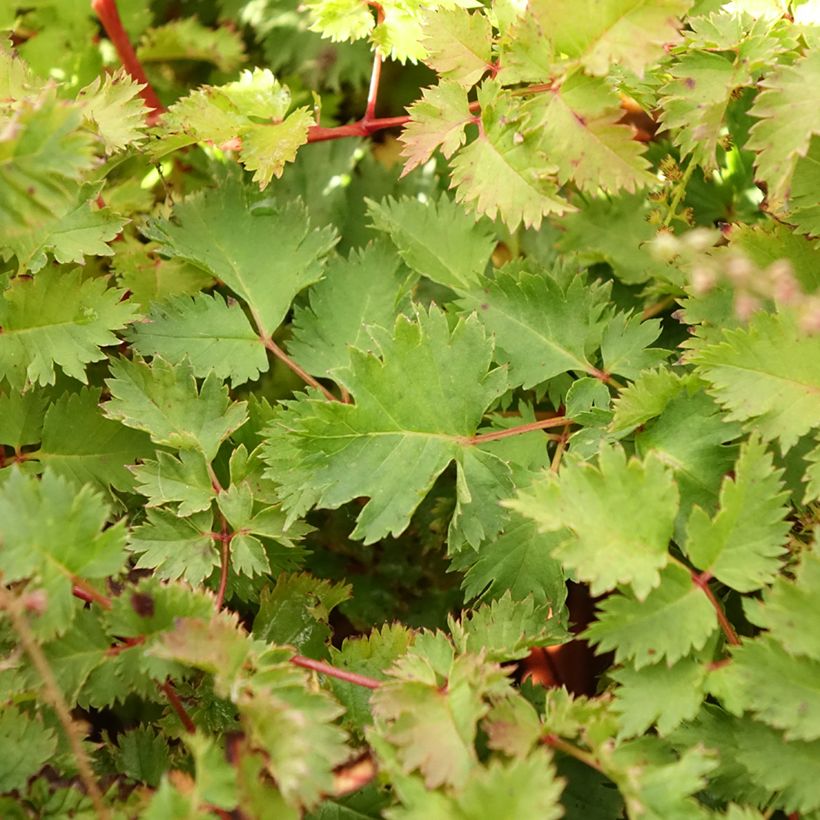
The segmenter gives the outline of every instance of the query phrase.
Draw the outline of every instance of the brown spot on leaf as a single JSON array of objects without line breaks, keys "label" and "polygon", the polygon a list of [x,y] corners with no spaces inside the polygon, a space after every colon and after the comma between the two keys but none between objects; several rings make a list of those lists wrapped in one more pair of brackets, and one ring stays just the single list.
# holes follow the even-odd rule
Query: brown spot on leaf
[{"label": "brown spot on leaf", "polygon": [[142,593],[134,593],[131,597],[131,605],[135,612],[142,618],[149,618],[153,616],[155,611],[155,603],[153,598],[149,595]]}]

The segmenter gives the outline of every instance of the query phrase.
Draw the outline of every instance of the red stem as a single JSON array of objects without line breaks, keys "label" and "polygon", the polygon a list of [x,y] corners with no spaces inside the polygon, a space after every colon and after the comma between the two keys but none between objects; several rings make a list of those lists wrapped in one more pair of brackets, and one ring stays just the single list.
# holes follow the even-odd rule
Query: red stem
[{"label": "red stem", "polygon": [[712,576],[707,572],[699,574],[694,571],[691,571],[692,582],[702,590],[715,610],[719,624],[729,644],[735,646],[740,645],[740,641],[721,604],[717,599],[708,584],[708,582]]},{"label": "red stem", "polygon": [[474,445],[497,440],[526,433],[531,431],[555,427],[572,425],[573,421],[564,416],[556,416],[556,417],[540,420],[513,427],[484,434],[480,434],[469,437],[464,437],[460,443],[468,445]]},{"label": "red stem", "polygon": [[[382,60],[381,55],[376,51],[374,55],[365,113],[362,119],[363,124],[375,120],[375,113],[381,76]],[[382,23],[384,19],[384,11],[380,4],[374,4],[377,12],[377,25]]]},{"label": "red stem", "polygon": [[410,121],[410,116],[400,116],[367,120],[363,119],[351,124],[332,127],[313,126],[309,129],[307,142],[311,143],[349,137],[367,137],[381,130],[402,126]]},{"label": "red stem", "polygon": [[231,539],[227,531],[227,522],[223,516],[221,538],[222,544],[221,557],[220,580],[215,606],[217,611],[221,610],[223,606],[229,568],[230,546]]},{"label": "red stem", "polygon": [[72,579],[73,587],[72,591],[74,596],[87,602],[98,603],[103,609],[110,610],[112,607],[111,599],[96,590],[86,582],[75,576]]},{"label": "red stem", "polygon": [[339,399],[335,396],[302,368],[292,359],[271,339],[263,339],[266,348],[272,352],[275,356],[309,385],[321,391],[326,398],[331,401],[339,401]]},{"label": "red stem", "polygon": [[149,81],[124,28],[118,10],[116,0],[91,0],[91,8],[100,20],[108,36],[115,48],[122,64],[133,79],[144,86],[139,93],[146,105],[151,110],[147,115],[148,124],[153,125],[161,113],[166,110],[160,101]]},{"label": "red stem", "polygon": [[295,655],[290,660],[294,665],[315,671],[337,679],[370,689],[376,689],[381,686],[381,682],[375,679],[336,668],[324,662],[318,661],[299,655]]},{"label": "red stem", "polygon": [[167,680],[159,685],[181,722],[187,732],[192,734],[196,732],[196,726],[184,706],[175,689],[170,681]]}]

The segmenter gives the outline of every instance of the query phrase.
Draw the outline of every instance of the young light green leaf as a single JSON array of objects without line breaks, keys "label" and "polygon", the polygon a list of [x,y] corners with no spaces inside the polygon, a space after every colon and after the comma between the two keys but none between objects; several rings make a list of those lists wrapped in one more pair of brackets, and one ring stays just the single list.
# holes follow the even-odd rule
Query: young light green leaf
[{"label": "young light green leaf", "polygon": [[416,272],[438,283],[458,291],[476,285],[486,268],[496,244],[494,236],[484,224],[479,223],[448,197],[443,195],[435,202],[406,198],[399,200],[387,199],[377,203],[368,199],[368,211],[374,228],[389,235],[403,260]]},{"label": "young light green leaf", "polygon": [[480,10],[472,14],[458,8],[440,10],[429,15],[425,22],[425,47],[428,53],[425,62],[445,80],[453,80],[468,89],[472,86],[491,68],[492,54],[492,28],[489,18]]},{"label": "young light green leaf", "polygon": [[143,135],[145,123],[145,106],[138,94],[142,87],[123,68],[103,78],[98,77],[78,93],[77,100],[82,103],[84,115],[98,133],[104,144],[107,153],[113,153],[139,141]]},{"label": "young light green leaf", "polygon": [[541,117],[537,124],[541,127],[539,148],[557,165],[557,177],[562,184],[572,179],[581,190],[590,191],[601,189],[610,192],[625,190],[631,192],[656,182],[649,172],[649,164],[643,157],[644,147],[635,140],[629,127],[618,123],[622,113],[618,105],[618,100],[605,81],[578,72],[571,75],[561,86],[558,92],[547,95],[547,101],[538,111]]},{"label": "young light green leaf", "polygon": [[247,402],[231,402],[226,388],[212,371],[198,390],[191,364],[186,359],[175,367],[156,356],[151,364],[119,358],[111,362],[112,378],[106,381],[112,397],[104,406],[104,412],[110,418],[119,420],[129,427],[147,432],[156,443],[178,449],[199,451],[209,463],[213,460],[222,442],[247,420]]},{"label": "young light green leaf", "polygon": [[407,527],[410,517],[434,481],[474,435],[485,409],[506,389],[506,375],[502,370],[488,371],[493,347],[474,318],[459,322],[451,333],[444,314],[434,306],[429,313],[420,311],[415,321],[399,316],[392,338],[380,338],[381,357],[352,350],[350,370],[337,373],[357,403],[353,404],[329,403],[314,397],[287,403],[268,430],[264,456],[270,467],[268,474],[280,484],[284,507],[293,518],[313,506],[335,508],[356,497],[367,496],[371,499],[361,512],[353,536],[370,544],[389,533],[397,535]]},{"label": "young light green leaf", "polygon": [[172,364],[179,364],[186,356],[190,360],[195,377],[203,378],[212,370],[221,379],[231,379],[233,386],[256,380],[268,369],[268,361],[262,341],[252,327],[238,304],[226,301],[218,294],[199,293],[191,297],[178,296],[153,304],[144,322],[133,324],[128,335],[135,350],[142,356],[160,356]]},{"label": "young light green leaf", "polygon": [[612,589],[619,584],[630,584],[638,601],[644,601],[653,589],[661,583],[660,571],[668,562],[668,547],[678,506],[678,492],[671,472],[652,453],[642,462],[632,458],[628,462],[622,448],[608,447],[601,451],[597,468],[590,463],[572,462],[565,464],[559,477],[549,473],[508,503],[510,507],[536,522],[541,529],[551,531],[568,528],[570,533],[552,553],[582,580],[590,583],[593,596]]},{"label": "young light green leaf", "polygon": [[782,470],[775,469],[771,455],[756,435],[742,447],[733,478],[725,478],[720,492],[720,510],[712,520],[699,506],[690,515],[687,529],[686,552],[696,567],[712,575],[725,584],[741,592],[753,591],[772,581],[780,568],[780,558],[786,550],[786,539],[791,526],[786,519],[788,509],[785,504],[787,493],[783,491]]},{"label": "young light green leaf", "polygon": [[223,282],[247,304],[259,333],[268,339],[284,318],[295,295],[305,287],[321,279],[324,263],[324,257],[336,241],[333,229],[313,230],[303,207],[296,202],[281,208],[254,206],[240,183],[231,178],[219,188],[195,194],[176,206],[172,221],[160,220],[150,223],[145,233],[162,244],[161,252],[186,260],[204,269]]},{"label": "young light green leaf", "polygon": [[472,118],[466,92],[457,82],[444,82],[422,90],[421,97],[408,108],[410,120],[403,130],[399,140],[403,143],[402,155],[407,159],[402,174],[406,175],[415,168],[427,162],[436,150],[440,149],[445,158],[450,158],[466,141],[465,127]]},{"label": "young light green leaf", "polygon": [[749,113],[760,120],[752,127],[747,147],[758,152],[756,167],[758,175],[769,184],[769,195],[775,202],[786,194],[798,158],[806,156],[813,136],[820,135],[820,110],[811,102],[812,96],[805,93],[806,88],[813,87],[820,82],[820,51],[810,48],[807,53],[792,65],[782,65],[761,82],[763,89]]},{"label": "young light green leaf", "polygon": [[485,214],[494,220],[498,215],[512,231],[521,225],[538,229],[545,215],[561,215],[575,209],[560,196],[557,182],[552,175],[558,170],[554,161],[546,155],[542,144],[543,112],[533,100],[523,104],[493,80],[487,80],[478,89],[478,100],[480,107],[481,127],[478,138],[459,151],[451,163],[452,173],[451,186],[456,189],[455,200],[468,204],[479,214]]},{"label": "young light green leaf", "polygon": [[106,288],[106,280],[99,278],[82,278],[80,270],[47,269],[32,279],[16,278],[0,298],[0,376],[5,377],[13,388],[20,389],[27,385],[55,384],[55,365],[70,377],[87,384],[86,364],[104,359],[105,355],[100,348],[118,344],[118,340],[113,331],[122,329],[135,318],[135,307],[122,299],[123,291]]}]

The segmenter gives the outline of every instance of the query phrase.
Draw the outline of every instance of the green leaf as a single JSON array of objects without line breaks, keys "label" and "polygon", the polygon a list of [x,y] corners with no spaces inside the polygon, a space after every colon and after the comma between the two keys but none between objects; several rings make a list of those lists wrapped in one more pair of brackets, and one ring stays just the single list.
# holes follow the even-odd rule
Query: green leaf
[{"label": "green leaf", "polygon": [[292,112],[284,121],[265,126],[249,129],[243,134],[242,151],[242,163],[247,170],[255,172],[252,179],[263,189],[270,183],[273,177],[281,178],[286,163],[295,161],[297,149],[308,141],[308,131],[314,123],[314,118],[307,108],[300,108]]},{"label": "green leaf", "polygon": [[253,635],[268,643],[293,645],[300,652],[314,658],[327,656],[326,642],[332,634],[328,625],[330,612],[350,597],[350,586],[342,584],[335,584],[304,574],[284,574],[279,576],[274,587],[263,592],[258,612],[253,623]]},{"label": "green leaf", "polygon": [[422,90],[421,97],[408,108],[410,120],[403,129],[400,139],[403,145],[402,156],[406,158],[403,176],[428,161],[438,148],[448,160],[466,141],[466,126],[472,117],[466,92],[458,83],[445,81]]},{"label": "green leaf", "polygon": [[782,471],[775,469],[771,455],[757,437],[753,437],[743,446],[735,468],[735,477],[724,479],[720,496],[720,510],[712,520],[701,508],[695,508],[689,518],[686,543],[686,551],[695,566],[740,592],[751,592],[772,581],[778,572],[790,526],[786,519],[788,508],[784,505],[787,498],[781,482]]},{"label": "green leaf", "polygon": [[490,21],[481,10],[469,15],[460,9],[443,9],[428,15],[425,25],[425,46],[428,53],[425,62],[445,80],[452,80],[469,89],[490,69],[492,58],[492,30]]},{"label": "green leaf", "polygon": [[[413,633],[405,627],[398,624],[386,624],[379,628],[374,628],[368,635],[345,639],[339,650],[331,646],[331,662],[334,667],[381,680],[386,678],[385,671],[401,656],[405,654],[414,641]],[[335,678],[328,678],[335,695],[346,709],[346,717],[359,729],[372,723],[372,717],[370,709],[370,690]]]},{"label": "green leaf", "polygon": [[755,625],[769,630],[769,634],[789,652],[795,655],[804,655],[820,663],[820,630],[817,623],[816,598],[820,589],[820,557],[815,550],[804,550],[793,581],[781,576],[777,577],[765,596],[764,602],[747,600],[746,614]]},{"label": "green leaf", "polygon": [[586,631],[587,638],[597,646],[600,653],[614,650],[616,662],[632,661],[635,668],[639,669],[665,659],[670,666],[694,650],[700,650],[717,628],[715,612],[701,589],[696,586],[685,569],[673,563],[662,572],[660,584],[643,600],[627,593],[607,598],[599,607],[599,617]]},{"label": "green leaf", "polygon": [[492,280],[484,279],[479,287],[463,296],[457,304],[462,311],[474,311],[486,330],[495,337],[497,347],[496,360],[509,365],[510,384],[527,389],[565,372],[598,373],[590,360],[592,352],[599,346],[603,330],[603,313],[609,288],[589,284],[582,275],[574,277],[567,283],[561,283],[547,273],[541,275],[502,269]]},{"label": "green leaf", "polygon": [[572,179],[581,190],[592,191],[602,189],[609,192],[624,190],[631,192],[656,182],[649,172],[649,164],[643,157],[644,148],[634,137],[628,125],[617,124],[622,114],[617,99],[605,81],[576,72],[561,85],[559,92],[547,95],[547,102],[539,109],[542,115],[540,148],[556,164],[558,180],[563,184]]},{"label": "green leaf", "polygon": [[268,361],[262,341],[251,326],[239,305],[234,302],[227,302],[218,294],[208,295],[200,292],[192,297],[178,296],[153,305],[144,322],[133,325],[128,335],[136,351],[143,356],[160,356],[172,364],[180,364],[186,357],[190,360],[195,377],[204,378],[212,370],[221,379],[231,379],[233,387],[256,379],[268,369]]},{"label": "green leaf", "polygon": [[264,456],[271,468],[268,474],[280,484],[284,507],[293,518],[313,506],[333,508],[361,495],[371,498],[360,514],[352,537],[371,543],[390,533],[397,535],[407,527],[410,517],[439,474],[467,446],[469,437],[474,435],[485,409],[506,389],[506,374],[500,370],[489,372],[491,344],[474,318],[459,322],[451,332],[444,314],[434,307],[427,313],[419,311],[416,322],[399,316],[392,338],[380,338],[381,357],[352,350],[350,369],[338,375],[357,403],[353,404],[331,403],[308,397],[287,403],[268,430]]},{"label": "green leaf", "polygon": [[143,36],[137,48],[137,56],[143,63],[162,62],[178,60],[192,60],[207,61],[226,73],[233,71],[246,59],[242,39],[238,32],[227,27],[210,28],[199,22],[196,18],[190,17],[172,21],[162,26],[151,28]]},{"label": "green leaf", "polygon": [[351,252],[347,259],[336,257],[329,264],[324,279],[309,289],[309,306],[295,306],[292,326],[293,334],[287,349],[299,364],[316,376],[330,376],[333,370],[350,366],[350,347],[372,353],[377,347],[368,330],[368,326],[391,328],[407,300],[409,281],[397,255],[384,241]]},{"label": "green leaf", "polygon": [[224,283],[247,304],[257,330],[264,338],[269,338],[284,318],[296,293],[321,278],[324,264],[323,258],[336,241],[332,229],[313,230],[303,207],[298,202],[276,209],[252,203],[243,187],[232,178],[219,188],[193,195],[175,207],[172,221],[161,220],[150,223],[146,231],[149,237],[161,243],[161,252],[183,259],[199,266]]},{"label": "green leaf", "polygon": [[[636,451],[642,455],[652,453],[665,464],[674,470],[680,496],[680,504],[676,528],[676,537],[682,540],[686,520],[693,505],[699,505],[710,513],[717,508],[719,487],[726,473],[731,469],[737,454],[737,446],[730,443],[742,433],[738,425],[728,422],[713,399],[705,393],[700,382],[693,377],[677,382],[678,394],[669,398],[658,418],[643,422],[643,428],[635,434]],[[658,379],[646,382],[647,387],[658,386]],[[655,398],[665,395],[659,391]]]},{"label": "green leaf", "polygon": [[27,385],[41,385],[54,384],[56,380],[55,365],[59,366],[65,374],[86,384],[86,364],[104,359],[105,355],[100,348],[120,343],[112,331],[123,329],[135,316],[135,307],[122,299],[123,291],[106,288],[105,279],[83,279],[80,270],[47,269],[31,279],[16,278],[0,299],[0,373],[14,389],[20,389]]},{"label": "green leaf", "polygon": [[463,612],[460,621],[448,616],[448,621],[454,645],[459,652],[484,653],[489,661],[505,662],[526,657],[533,646],[558,644],[569,639],[569,635],[552,611],[552,607],[545,602],[536,604],[532,597],[517,601],[507,592],[504,596],[488,604],[484,604],[471,612]]},{"label": "green leaf", "polygon": [[51,400],[49,392],[43,389],[31,389],[25,392],[13,391],[8,393],[0,392],[0,443],[16,448],[37,443],[41,440],[44,418]]},{"label": "green leaf", "polygon": [[106,381],[112,397],[103,407],[106,415],[130,427],[147,432],[155,443],[183,450],[198,450],[208,462],[213,460],[222,442],[247,420],[247,402],[231,402],[227,389],[212,371],[198,390],[190,362],[184,361],[175,367],[156,356],[151,364],[119,358],[110,362],[112,378]]},{"label": "green leaf", "polygon": [[[732,650],[732,663],[718,672],[722,679],[721,686],[730,686],[733,710],[738,707],[753,714],[760,720],[783,731],[785,741],[818,741],[820,735],[820,661],[791,655],[772,638],[763,637],[745,642]],[[777,687],[770,686],[772,679],[777,681]]]},{"label": "green leaf", "polygon": [[137,485],[136,490],[149,499],[145,507],[155,507],[166,504],[178,503],[176,510],[178,517],[184,517],[209,509],[215,494],[204,458],[200,453],[193,451],[181,451],[179,458],[158,450],[156,460],[147,460],[133,470]]},{"label": "green leaf", "polygon": [[179,518],[172,512],[148,509],[146,522],[131,530],[128,543],[129,549],[140,556],[135,564],[137,568],[152,569],[157,577],[172,580],[183,578],[193,585],[201,584],[219,564],[219,554],[212,536],[213,526],[213,514],[208,511],[186,518]]},{"label": "green leaf", "polygon": [[756,171],[769,187],[769,195],[775,202],[785,194],[798,159],[807,155],[812,136],[820,134],[820,113],[804,90],[820,83],[820,52],[811,49],[792,65],[782,65],[761,82],[762,90],[749,113],[760,120],[751,129],[747,148],[757,151]]},{"label": "green leaf", "polygon": [[745,422],[767,440],[778,439],[783,449],[788,450],[804,435],[820,424],[820,337],[802,334],[792,313],[771,314],[760,312],[751,321],[748,328],[724,331],[721,342],[703,347],[693,354],[692,359],[717,400],[728,412],[728,419]]},{"label": "green leaf", "polygon": [[469,205],[479,214],[485,214],[494,220],[498,215],[512,231],[521,224],[538,229],[544,216],[553,214],[560,215],[574,208],[560,196],[557,183],[551,175],[558,169],[553,161],[547,159],[542,143],[543,113],[535,100],[523,104],[493,80],[486,80],[478,90],[481,124],[478,138],[459,151],[451,163],[452,175],[451,187],[456,187],[455,200]]},{"label": "green leaf", "polygon": [[28,780],[40,770],[51,758],[57,750],[57,738],[53,730],[44,727],[41,719],[30,716],[16,706],[7,704],[0,714],[0,743],[7,752],[13,749],[14,754],[5,754],[0,757],[0,791],[7,792],[17,789],[24,789]]},{"label": "green leaf", "polygon": [[688,386],[691,380],[686,379],[666,368],[642,372],[635,381],[620,392],[614,401],[614,415],[611,426],[613,432],[630,431],[661,415],[674,397],[680,393],[684,386]]},{"label": "green leaf", "polygon": [[161,735],[147,727],[140,726],[124,733],[118,738],[118,751],[119,763],[124,774],[133,779],[155,788],[159,785],[162,775],[169,766],[169,754],[167,742]]},{"label": "green leaf", "polygon": [[703,685],[706,677],[706,670],[703,664],[693,658],[686,658],[671,665],[660,663],[635,669],[626,666],[609,674],[619,685],[615,692],[613,708],[619,715],[620,737],[634,737],[643,734],[655,724],[660,735],[665,735],[676,728],[684,721],[693,719],[700,708],[705,696]]},{"label": "green leaf", "polygon": [[633,380],[644,371],[659,364],[668,357],[668,351],[662,349],[648,347],[660,336],[661,328],[659,320],[643,320],[639,314],[618,313],[611,317],[604,331],[601,341],[601,354],[604,371],[609,374],[617,374]]},{"label": "green leaf", "polygon": [[455,290],[461,290],[476,285],[486,268],[496,244],[494,237],[484,224],[478,223],[460,207],[446,196],[442,196],[435,202],[406,198],[400,200],[386,199],[379,203],[368,200],[368,211],[374,228],[389,235],[403,260],[416,272],[438,283]]},{"label": "green leaf", "polygon": [[462,586],[467,597],[471,599],[480,597],[499,598],[508,590],[515,600],[523,600],[530,594],[538,602],[546,601],[557,611],[563,603],[566,595],[565,579],[559,562],[550,555],[566,535],[560,532],[539,532],[535,522],[511,510],[510,516],[501,534],[479,548],[477,554],[471,550],[462,552],[456,559],[456,565],[460,570],[467,566]]},{"label": "green leaf", "polygon": [[667,549],[678,505],[678,492],[670,472],[652,453],[642,462],[632,458],[628,462],[621,448],[609,447],[601,451],[598,466],[575,461],[566,463],[559,476],[549,473],[507,504],[523,515],[534,520],[542,530],[551,531],[568,528],[571,532],[552,553],[564,566],[576,572],[578,578],[590,584],[593,596],[612,589],[619,584],[630,584],[638,601],[644,601],[651,590],[661,583],[660,571],[668,562]]},{"label": "green leaf", "polygon": [[153,452],[148,436],[103,416],[99,403],[100,388],[84,388],[78,393],[62,393],[48,408],[43,423],[41,448],[36,452],[36,458],[44,465],[49,467],[57,474],[72,479],[79,485],[87,483],[96,485],[100,489],[111,488],[122,491],[131,491],[134,487],[134,478],[128,467]]},{"label": "green leaf", "polygon": [[46,469],[41,481],[14,469],[0,488],[0,569],[7,584],[29,579],[48,593],[47,619],[43,623],[42,638],[67,630],[74,611],[72,607],[72,579],[76,577],[89,580],[102,579],[119,573],[124,563],[124,521],[102,530],[109,517],[109,510],[99,495],[86,485],[81,488]]},{"label": "green leaf", "polygon": [[820,206],[814,193],[820,184],[820,140],[815,135],[812,139],[806,156],[799,159],[796,165],[790,192],[789,206],[792,214],[787,219],[796,226],[799,233],[809,234],[814,237],[820,237]]}]

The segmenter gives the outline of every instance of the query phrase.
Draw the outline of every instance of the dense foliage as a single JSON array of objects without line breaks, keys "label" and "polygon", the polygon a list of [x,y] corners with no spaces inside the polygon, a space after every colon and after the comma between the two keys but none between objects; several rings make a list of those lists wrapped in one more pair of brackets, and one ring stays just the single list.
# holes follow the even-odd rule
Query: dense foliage
[{"label": "dense foliage", "polygon": [[[16,817],[584,819],[820,817],[820,556],[814,542],[820,489],[820,14],[815,0],[379,0],[153,0],[5,0],[0,10],[0,246],[0,816]],[[522,664],[534,648],[585,642],[600,655],[585,683],[527,681]],[[567,587],[597,603],[591,619],[567,605]]]}]

